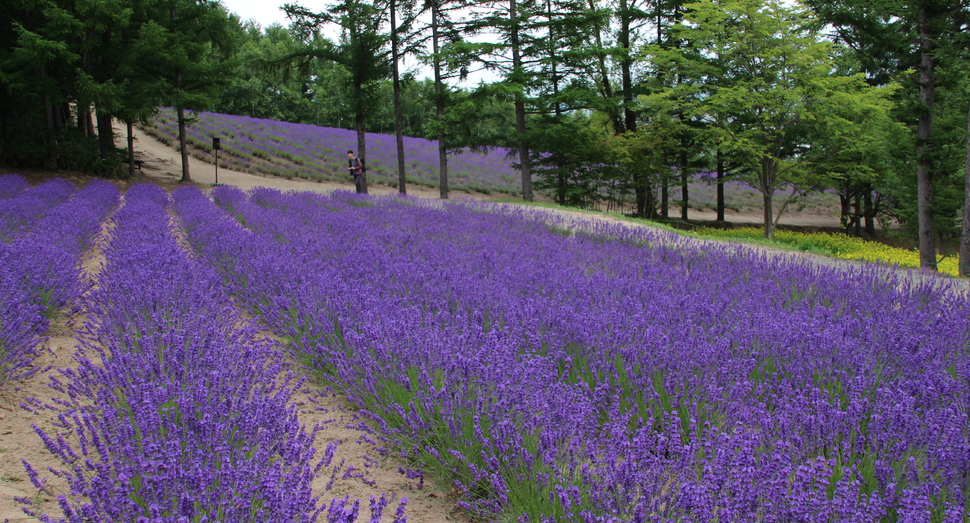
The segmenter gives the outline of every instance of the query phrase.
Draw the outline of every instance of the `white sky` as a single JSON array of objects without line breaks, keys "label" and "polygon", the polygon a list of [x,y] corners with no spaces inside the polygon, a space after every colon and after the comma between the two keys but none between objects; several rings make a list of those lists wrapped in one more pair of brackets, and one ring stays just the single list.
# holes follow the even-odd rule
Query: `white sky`
[{"label": "white sky", "polygon": [[[274,23],[279,23],[284,26],[288,25],[285,14],[280,7],[285,3],[285,0],[271,0],[267,1],[249,0],[221,0],[221,2],[230,11],[237,13],[243,21],[251,20],[255,20],[264,28]],[[302,0],[301,4],[311,9],[316,8],[323,9],[325,3],[321,0]]]}]

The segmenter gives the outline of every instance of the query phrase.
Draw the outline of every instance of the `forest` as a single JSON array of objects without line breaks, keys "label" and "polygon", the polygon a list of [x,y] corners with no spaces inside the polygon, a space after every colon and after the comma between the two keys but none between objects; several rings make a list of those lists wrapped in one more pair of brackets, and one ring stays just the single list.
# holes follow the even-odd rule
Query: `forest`
[{"label": "forest", "polygon": [[[296,4],[285,4],[288,27],[242,20],[219,3],[207,0],[1,1],[0,17],[0,163],[23,168],[84,171],[114,178],[133,174],[131,126],[149,122],[162,107],[175,107],[182,140],[184,179],[190,178],[183,130],[200,110],[357,130],[359,155],[366,160],[365,132],[396,133],[401,190],[405,179],[403,136],[437,140],[440,194],[448,198],[448,153],[464,148],[508,148],[526,201],[542,190],[561,204],[581,207],[621,195],[636,202],[635,214],[648,219],[686,216],[689,177],[704,170],[721,181],[739,180],[759,191],[763,199],[765,237],[772,239],[779,214],[810,194],[827,191],[839,194],[843,228],[852,234],[874,235],[878,221],[901,223],[901,232],[918,240],[922,267],[935,271],[940,253],[960,249],[961,274],[970,273],[970,99],[967,31],[970,11],[965,0],[863,0],[784,2],[772,0],[492,0],[337,0],[318,12]],[[114,121],[128,124],[127,148],[116,147]],[[486,70],[494,81],[471,84],[462,80]],[[716,209],[723,221],[723,196]]]}]

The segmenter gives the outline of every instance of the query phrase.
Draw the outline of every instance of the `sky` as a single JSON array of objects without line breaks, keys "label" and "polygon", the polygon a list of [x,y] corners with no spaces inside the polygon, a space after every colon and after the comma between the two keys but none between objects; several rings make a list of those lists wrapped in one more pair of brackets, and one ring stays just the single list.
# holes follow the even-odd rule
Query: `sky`
[{"label": "sky", "polygon": [[[243,21],[252,20],[259,22],[261,26],[265,28],[275,22],[285,26],[288,25],[284,12],[280,8],[285,2],[285,0],[271,0],[267,1],[251,0],[222,0],[222,4],[230,11],[237,13]],[[322,10],[324,2],[319,0],[305,0],[300,2],[295,2],[311,9],[317,7]]]}]

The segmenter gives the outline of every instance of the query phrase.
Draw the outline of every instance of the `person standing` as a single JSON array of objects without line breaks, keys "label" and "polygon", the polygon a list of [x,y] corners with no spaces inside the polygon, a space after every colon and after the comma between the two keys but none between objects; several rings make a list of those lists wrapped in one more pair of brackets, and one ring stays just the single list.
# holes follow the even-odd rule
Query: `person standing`
[{"label": "person standing", "polygon": [[349,165],[348,169],[354,178],[356,190],[357,193],[363,193],[365,192],[364,188],[363,173],[364,172],[363,165],[360,159],[356,156],[352,150],[348,150],[347,154],[349,161]]}]

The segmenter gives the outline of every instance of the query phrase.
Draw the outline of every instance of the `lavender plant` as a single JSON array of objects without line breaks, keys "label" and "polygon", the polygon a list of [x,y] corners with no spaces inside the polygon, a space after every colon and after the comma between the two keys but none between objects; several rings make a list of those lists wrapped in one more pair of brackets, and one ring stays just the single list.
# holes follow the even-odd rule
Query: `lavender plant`
[{"label": "lavender plant", "polygon": [[877,264],[840,268],[812,266],[731,245],[714,247],[655,232],[610,225],[551,223],[548,217],[468,203],[435,205],[405,198],[369,198],[343,193],[325,196],[256,190],[249,196],[221,187],[213,195],[223,212],[199,198],[179,211],[202,258],[217,267],[241,301],[248,304],[393,435],[407,455],[449,479],[464,494],[462,505],[491,519],[527,521],[961,521],[968,516],[968,416],[970,321],[966,315],[967,297],[945,280],[908,280]]},{"label": "lavender plant", "polygon": [[[27,513],[44,521],[273,522],[316,521],[320,516],[337,523],[355,522],[358,513],[342,503],[324,504],[310,488],[311,481],[332,459],[333,447],[315,464],[313,440],[320,427],[302,427],[291,395],[303,383],[287,372],[282,355],[272,342],[259,338],[256,328],[231,309],[229,298],[213,270],[196,262],[176,240],[168,220],[168,194],[155,186],[137,185],[128,190],[125,204],[115,215],[117,225],[96,290],[85,304],[90,316],[76,369],[62,369],[52,384],[66,399],[56,403],[59,423],[52,432],[34,428],[64,468],[49,471],[68,480],[69,493],[48,492],[57,497],[63,518],[38,513],[29,500],[22,499]],[[49,490],[40,473],[24,462],[36,488]]]},{"label": "lavender plant", "polygon": [[0,176],[0,199],[6,199],[15,196],[29,187],[29,185],[24,177],[18,174],[12,174]]},{"label": "lavender plant", "polygon": [[[220,165],[239,171],[314,179],[347,180],[346,151],[357,147],[355,131],[205,112],[199,112],[195,123],[188,128],[188,140],[196,157],[214,164],[211,137],[222,137]],[[486,153],[478,153],[468,150],[453,154],[449,160],[452,187],[471,191],[517,193],[520,189],[516,184],[518,175],[513,171],[505,149],[495,149]],[[434,186],[438,183],[436,142],[419,138],[405,137],[405,147],[409,183]],[[367,175],[371,182],[397,184],[395,136],[368,133]],[[155,127],[148,130],[167,143],[175,143],[176,130],[172,109],[162,109],[155,120]]]},{"label": "lavender plant", "polygon": [[[22,232],[8,242],[0,244],[0,266],[5,268],[0,277],[0,382],[24,376],[36,354],[36,349],[49,325],[49,318],[59,309],[78,296],[82,290],[80,265],[82,255],[98,231],[105,215],[118,203],[119,191],[111,183],[94,182],[75,192],[72,185],[55,182],[34,189],[21,191],[20,195],[0,201],[12,204],[4,208],[8,224],[18,223]],[[23,178],[0,176],[0,186],[17,186],[19,182],[9,182],[8,178],[15,180]]]},{"label": "lavender plant", "polygon": [[[68,181],[59,178],[55,178],[25,191],[19,181],[8,182],[11,186],[12,194],[8,197],[0,199],[0,240],[9,241],[32,227],[45,211],[67,200],[75,189],[74,185]],[[13,180],[18,179],[14,175]]]}]

